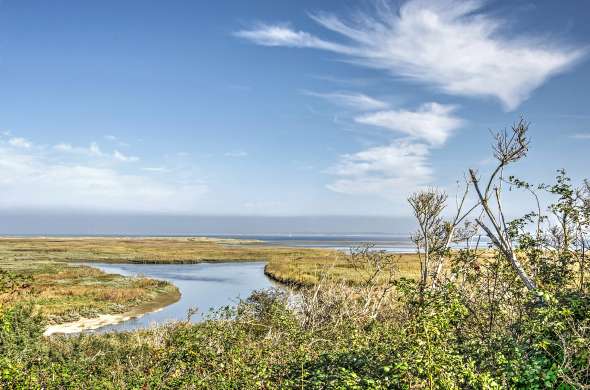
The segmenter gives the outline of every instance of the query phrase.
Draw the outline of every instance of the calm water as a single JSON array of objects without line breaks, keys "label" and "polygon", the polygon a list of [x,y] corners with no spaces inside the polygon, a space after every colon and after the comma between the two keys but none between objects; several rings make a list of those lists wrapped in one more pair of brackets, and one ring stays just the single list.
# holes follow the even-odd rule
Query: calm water
[{"label": "calm water", "polygon": [[389,234],[343,235],[309,234],[304,235],[298,234],[293,235],[214,235],[208,237],[219,238],[250,239],[263,241],[267,245],[314,248],[327,248],[348,251],[352,248],[356,248],[369,243],[377,250],[384,250],[388,252],[403,253],[410,253],[415,251],[415,247],[410,238],[409,234],[403,234],[395,235]]},{"label": "calm water", "polygon": [[140,275],[157,279],[166,280],[178,287],[182,295],[179,301],[164,308],[160,311],[149,313],[137,319],[133,319],[119,324],[107,326],[94,330],[99,332],[110,331],[121,331],[147,327],[173,320],[184,320],[190,308],[199,308],[198,312],[191,320],[200,321],[210,308],[217,308],[236,304],[240,298],[246,298],[255,290],[265,289],[274,287],[273,282],[263,274],[265,262],[240,262],[238,263],[208,263],[172,265],[166,264],[149,265],[145,264],[111,264],[95,263],[85,264],[102,270],[108,273],[114,273],[126,276],[135,276]]}]

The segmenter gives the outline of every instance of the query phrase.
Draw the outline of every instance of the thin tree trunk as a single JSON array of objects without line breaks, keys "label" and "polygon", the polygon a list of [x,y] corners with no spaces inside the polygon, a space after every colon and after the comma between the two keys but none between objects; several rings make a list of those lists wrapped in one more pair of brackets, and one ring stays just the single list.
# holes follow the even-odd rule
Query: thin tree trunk
[{"label": "thin tree trunk", "polygon": [[517,258],[513,251],[509,249],[491,232],[489,228],[478,219],[476,221],[480,227],[484,230],[493,243],[503,254],[510,261],[512,266],[515,270],[519,277],[530,291],[536,290],[536,285],[532,279],[528,275]]},{"label": "thin tree trunk", "polygon": [[504,232],[505,232],[495,219],[489,206],[487,197],[489,193],[490,184],[488,184],[485,195],[481,192],[475,172],[471,168],[469,172],[477,194],[480,200],[482,206],[488,218],[491,222],[497,234],[497,237],[480,219],[476,219],[476,221],[480,227],[484,230],[493,243],[504,255],[509,261],[521,280],[530,291],[536,290],[536,286],[533,280],[529,276],[516,256],[509,241],[509,238],[504,236]]}]

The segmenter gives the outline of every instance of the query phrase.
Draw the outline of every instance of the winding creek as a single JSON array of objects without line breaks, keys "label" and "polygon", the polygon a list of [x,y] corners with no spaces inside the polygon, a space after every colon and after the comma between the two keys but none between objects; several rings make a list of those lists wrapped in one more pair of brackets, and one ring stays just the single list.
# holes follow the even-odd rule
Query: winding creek
[{"label": "winding creek", "polygon": [[[236,304],[239,300],[249,297],[253,291],[278,286],[264,274],[265,262],[238,262],[182,264],[77,263],[101,269],[103,272],[128,276],[141,276],[168,281],[177,286],[181,294],[179,300],[160,309],[137,316],[142,313],[125,313],[121,315],[102,315],[95,319],[82,319],[83,324],[77,323],[62,324],[49,327],[45,334],[62,333],[93,332],[126,331],[144,328],[176,320],[185,320],[190,309],[198,308],[198,312],[190,318],[194,322],[202,321],[204,317],[210,310]],[[366,242],[374,242],[374,249],[403,253],[411,251],[412,243],[402,235],[364,236],[327,236],[321,235],[289,236],[247,236],[247,238],[263,240],[267,245],[283,245],[295,247],[306,247],[329,248],[340,250],[346,250]],[[245,238],[240,236],[222,238]]]},{"label": "winding creek", "polygon": [[117,324],[104,326],[94,330],[94,332],[119,331],[125,331],[148,327],[174,320],[185,320],[190,308],[198,308],[198,313],[191,318],[193,322],[201,321],[210,309],[215,309],[230,305],[235,305],[239,299],[247,298],[254,290],[271,288],[276,285],[264,274],[265,262],[234,262],[230,263],[167,264],[122,264],[88,263],[84,264],[100,269],[105,272],[120,274],[126,276],[142,276],[169,281],[179,288],[181,295],[180,300],[157,311],[148,313],[138,318],[131,319]]}]

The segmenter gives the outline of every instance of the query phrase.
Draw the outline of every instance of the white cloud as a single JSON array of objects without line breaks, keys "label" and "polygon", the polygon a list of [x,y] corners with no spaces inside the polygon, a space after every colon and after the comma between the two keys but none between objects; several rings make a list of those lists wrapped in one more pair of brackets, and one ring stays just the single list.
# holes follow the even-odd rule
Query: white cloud
[{"label": "white cloud", "polygon": [[145,167],[141,169],[148,172],[161,173],[165,173],[170,172],[170,169],[169,169],[165,167]]},{"label": "white cloud", "polygon": [[59,143],[54,145],[53,148],[54,150],[59,152],[85,156],[92,157],[106,157],[105,153],[103,153],[101,149],[97,143],[93,142],[88,147],[76,146],[69,143]]},{"label": "white cloud", "polygon": [[113,158],[118,161],[125,162],[134,162],[139,161],[139,157],[133,156],[128,156],[122,153],[117,150],[116,149],[113,153]]},{"label": "white cloud", "polygon": [[90,146],[88,150],[89,154],[100,157],[100,156],[104,156],[104,154],[100,148],[97,143],[93,142]]},{"label": "white cloud", "polygon": [[331,14],[313,15],[313,19],[323,27],[346,38],[347,42],[343,44],[325,40],[302,31],[296,31],[285,25],[260,24],[251,29],[237,32],[236,35],[261,45],[322,49],[344,55],[352,62],[364,66],[385,70],[393,74],[438,88],[448,94],[475,97],[496,97],[509,110],[514,109],[550,77],[566,70],[586,54],[586,50],[572,47],[545,37],[533,38],[510,30],[505,22],[482,12],[486,2],[482,0],[408,0],[395,10],[380,2],[374,15],[359,14],[350,21]]},{"label": "white cloud", "polygon": [[392,110],[375,112],[356,117],[355,121],[362,124],[367,124],[382,127],[396,132],[400,132],[417,139],[423,140],[434,146],[441,146],[453,132],[463,124],[461,119],[453,115],[455,108],[454,106],[440,104],[432,102],[422,105],[417,111],[399,110]]},{"label": "white cloud", "polygon": [[398,139],[386,146],[373,147],[356,153],[341,156],[339,163],[328,172],[339,178],[327,187],[336,192],[356,195],[361,194],[371,194],[403,199],[411,192],[429,183],[434,175],[429,163],[430,149],[444,144],[453,131],[459,128],[463,122],[452,114],[456,107],[435,103],[426,103],[414,111],[398,109],[394,110],[380,111],[359,116],[355,119],[358,123],[374,125],[403,134],[406,138]]},{"label": "white cloud", "polygon": [[119,162],[135,162],[139,161],[139,157],[135,156],[129,156],[115,149],[112,153],[105,153],[96,142],[92,142],[88,147],[84,147],[74,146],[68,143],[60,143],[53,146],[53,149],[60,152],[84,156],[116,161]]},{"label": "white cloud", "polygon": [[342,105],[357,110],[375,110],[386,109],[389,105],[385,102],[366,95],[361,93],[343,92],[338,92],[322,93],[310,91],[303,91],[304,94],[324,99],[335,104]]},{"label": "white cloud", "polygon": [[19,137],[9,138],[9,144],[15,147],[21,148],[28,149],[32,146],[30,142],[24,138]]},{"label": "white cloud", "polygon": [[328,172],[339,177],[336,181],[328,185],[329,189],[336,192],[350,194],[372,194],[390,196],[404,196],[419,187],[428,183],[432,177],[432,170],[428,164],[429,146],[425,144],[412,142],[405,140],[398,140],[387,146],[374,147],[354,154],[343,155],[339,163]]},{"label": "white cloud", "polygon": [[29,142],[30,146],[25,149],[9,141],[0,141],[0,208],[55,209],[63,208],[97,210],[168,212],[189,212],[197,210],[200,197],[207,191],[207,186],[198,180],[190,180],[183,173],[182,177],[171,174],[157,179],[139,171],[123,170],[121,164],[114,164],[115,160],[133,161],[134,157],[126,156],[116,151],[112,155],[103,152],[95,143],[88,148],[78,148],[66,143],[58,144],[51,148],[44,148]]},{"label": "white cloud", "polygon": [[112,135],[105,135],[104,138],[110,142],[122,147],[130,146],[129,145],[129,144],[125,142],[122,141],[119,137]]},{"label": "white cloud", "polygon": [[224,156],[229,157],[239,158],[248,156],[248,153],[244,151],[234,151],[232,152],[228,152],[224,153]]},{"label": "white cloud", "polygon": [[288,25],[278,25],[258,24],[254,29],[235,32],[236,36],[256,42],[258,44],[266,46],[283,46],[305,48],[314,48],[346,53],[350,50],[345,46],[323,40],[305,32],[292,30]]},{"label": "white cloud", "polygon": [[67,152],[69,152],[73,150],[73,146],[70,144],[64,143],[61,143],[54,145],[54,149],[58,151]]}]

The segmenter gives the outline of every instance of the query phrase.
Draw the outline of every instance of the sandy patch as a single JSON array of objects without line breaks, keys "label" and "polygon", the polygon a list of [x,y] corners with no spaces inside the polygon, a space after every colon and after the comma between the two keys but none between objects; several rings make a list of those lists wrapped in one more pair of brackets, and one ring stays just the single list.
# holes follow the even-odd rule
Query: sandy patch
[{"label": "sandy patch", "polygon": [[129,312],[118,314],[102,314],[92,318],[81,318],[76,321],[59,324],[51,325],[46,328],[43,334],[45,336],[50,336],[54,334],[69,334],[82,332],[88,330],[94,330],[109,325],[117,324],[132,319],[138,318],[148,313],[162,310],[167,306],[179,300],[181,295],[179,291],[178,290],[165,294],[158,297],[153,301],[137,307]]},{"label": "sandy patch", "polygon": [[65,334],[78,333],[87,330],[93,330],[108,325],[116,324],[138,317],[133,317],[123,314],[115,314],[111,315],[107,314],[102,314],[95,318],[82,318],[76,321],[72,322],[48,326],[43,334],[45,336],[49,336],[53,334]]}]

